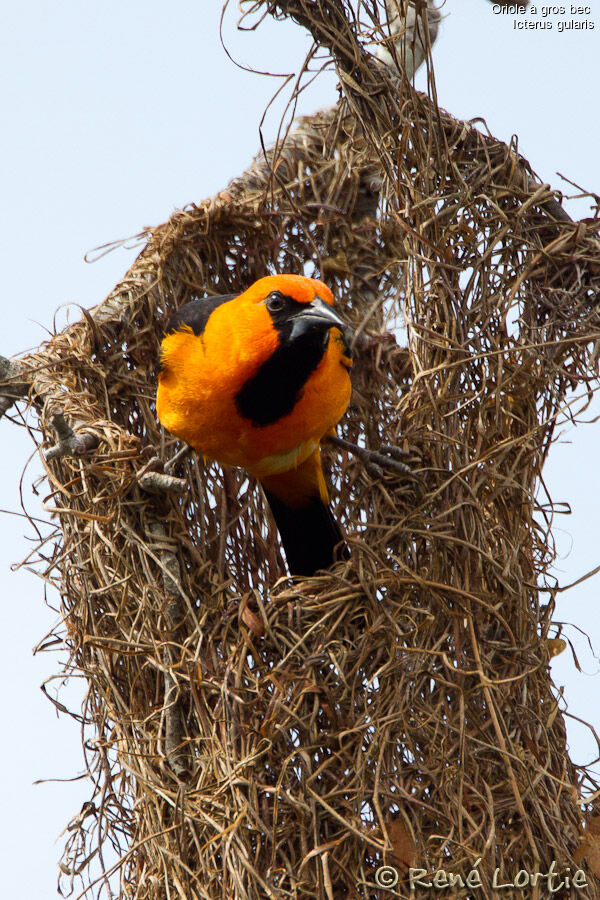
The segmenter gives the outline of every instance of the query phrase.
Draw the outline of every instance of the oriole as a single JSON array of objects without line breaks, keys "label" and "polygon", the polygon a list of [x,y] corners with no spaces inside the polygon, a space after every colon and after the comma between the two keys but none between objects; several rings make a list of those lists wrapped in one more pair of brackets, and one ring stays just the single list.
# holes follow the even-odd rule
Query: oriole
[{"label": "oriole", "polygon": [[308,575],[333,564],[335,548],[344,538],[329,508],[329,496],[321,464],[320,443],[345,413],[351,394],[349,371],[352,364],[347,328],[332,308],[333,296],[325,283],[296,274],[263,277],[242,294],[210,297],[187,303],[170,318],[161,347],[156,411],[163,426],[209,459],[246,469],[260,481],[280,533],[291,574]]}]

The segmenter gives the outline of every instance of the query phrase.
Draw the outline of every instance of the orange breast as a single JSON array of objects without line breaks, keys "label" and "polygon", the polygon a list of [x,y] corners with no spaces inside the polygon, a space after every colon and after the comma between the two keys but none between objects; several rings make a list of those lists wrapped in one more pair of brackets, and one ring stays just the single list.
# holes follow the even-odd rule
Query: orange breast
[{"label": "orange breast", "polygon": [[309,378],[291,412],[272,424],[259,427],[240,415],[236,405],[236,394],[278,347],[277,332],[264,326],[265,306],[256,306],[253,311],[244,310],[244,317],[236,316],[235,300],[213,311],[202,336],[198,337],[190,330],[180,331],[167,336],[163,343],[163,370],[159,377],[157,407],[158,417],[169,431],[192,446],[206,457],[230,465],[243,467],[258,476],[295,468],[313,453],[321,438],[330,431],[345,412],[350,399],[351,387],[343,341],[338,328],[332,328],[324,356]]}]

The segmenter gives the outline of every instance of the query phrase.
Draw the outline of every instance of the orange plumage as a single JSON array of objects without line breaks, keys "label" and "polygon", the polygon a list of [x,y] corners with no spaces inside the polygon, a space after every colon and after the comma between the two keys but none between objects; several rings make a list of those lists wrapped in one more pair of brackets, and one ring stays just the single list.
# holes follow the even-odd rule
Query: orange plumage
[{"label": "orange plumage", "polygon": [[171,320],[161,347],[161,366],[157,397],[157,414],[163,426],[207,457],[223,464],[243,467],[260,480],[276,518],[292,574],[309,574],[333,562],[333,548],[343,537],[327,506],[329,500],[320,460],[320,440],[333,429],[347,408],[351,391],[348,370],[352,363],[344,324],[332,309],[333,297],[324,283],[298,275],[278,275],[260,279],[241,295],[200,299],[184,306]]}]

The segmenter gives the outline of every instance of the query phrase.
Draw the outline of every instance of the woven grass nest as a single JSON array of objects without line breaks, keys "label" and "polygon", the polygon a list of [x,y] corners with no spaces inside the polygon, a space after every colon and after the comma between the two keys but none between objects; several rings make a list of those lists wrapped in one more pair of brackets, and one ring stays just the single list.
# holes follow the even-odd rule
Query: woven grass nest
[{"label": "woven grass nest", "polygon": [[[294,131],[217,197],[183,209],[149,233],[139,258],[105,301],[19,363],[19,377],[39,411],[39,440],[56,446],[46,465],[59,534],[52,550],[39,548],[46,577],[61,591],[70,668],[85,675],[89,687],[83,712],[86,760],[94,782],[90,802],[73,822],[63,859],[64,891],[80,877],[90,890],[139,900],[373,897],[375,871],[386,862],[401,873],[397,887],[381,896],[408,896],[407,866],[468,872],[477,860],[482,888],[460,896],[492,896],[492,873],[587,867],[581,856],[582,827],[594,810],[582,801],[596,785],[568,759],[563,718],[549,673],[554,585],[547,573],[554,556],[548,503],[538,499],[539,476],[556,428],[578,391],[587,403],[600,333],[598,219],[572,223],[516,150],[456,118],[372,61],[349,18],[333,44],[328,23],[346,8],[339,2],[253,4],[305,22],[334,56],[346,95],[338,106],[297,123]],[[149,479],[180,447],[156,425],[154,367],[164,324],[173,310],[195,297],[241,290],[258,278],[275,272],[301,272],[327,281],[344,316],[359,335],[351,405],[338,433],[367,446],[399,442],[414,455],[419,484],[391,473],[374,480],[352,456],[326,451],[336,511],[349,536],[352,558],[317,578],[289,580],[285,574],[276,532],[256,483],[239,470],[224,471],[192,453],[172,471],[171,491]],[[587,897],[598,897],[597,883],[588,869]]]}]

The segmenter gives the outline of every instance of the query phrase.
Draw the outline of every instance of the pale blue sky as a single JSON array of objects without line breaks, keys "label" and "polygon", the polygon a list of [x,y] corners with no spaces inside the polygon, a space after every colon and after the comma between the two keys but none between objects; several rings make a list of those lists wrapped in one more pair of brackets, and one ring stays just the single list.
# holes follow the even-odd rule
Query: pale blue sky
[{"label": "pale blue sky", "polygon": [[[220,2],[133,0],[125,4],[109,0],[100,7],[64,0],[60,4],[31,0],[26,4],[5,4],[0,14],[0,83],[4,138],[0,146],[2,215],[0,244],[4,326],[0,350],[6,356],[39,344],[59,307],[75,304],[59,313],[58,322],[80,316],[76,305],[92,306],[108,292],[136,255],[134,251],[118,250],[90,266],[82,260],[88,250],[164,220],[176,208],[212,194],[246,166],[259,147],[257,125],[276,82],[238,70],[222,51],[218,34]],[[596,97],[600,72],[600,6],[592,4],[596,30],[563,33],[514,30],[511,16],[495,16],[487,0],[448,0],[435,58],[439,103],[460,118],[485,117],[492,133],[507,140],[517,132],[521,150],[543,179],[560,186],[557,170],[590,189],[600,190],[597,147],[600,140]],[[78,728],[64,717],[59,720],[38,687],[57,667],[49,653],[32,657],[31,649],[52,627],[57,617],[43,605],[43,583],[27,572],[10,573],[11,566],[31,549],[21,518],[0,515],[0,571],[4,739],[0,744],[2,816],[0,835],[4,895],[39,899],[54,894],[60,845],[54,839],[90,794],[85,781],[33,786],[35,778],[69,778],[82,770]],[[561,577],[566,584],[600,563],[596,424],[579,429],[556,448],[545,476],[556,500],[569,500],[574,514],[557,522]],[[309,40],[297,26],[271,22],[253,34],[235,35],[229,19],[225,32],[232,52],[243,62],[272,71],[291,72],[309,48]],[[574,630],[570,631],[586,674],[576,673],[569,653],[560,656],[553,671],[573,711],[600,724],[598,662]],[[24,430],[1,422],[3,446],[0,508],[19,510],[19,474],[33,447]],[[599,577],[561,598],[558,617],[584,627],[600,647]],[[336,100],[335,77],[328,74],[302,98],[300,112],[307,113]],[[569,731],[575,761],[589,759],[593,748],[580,726]],[[31,498],[27,486],[42,467],[34,458],[24,482],[30,511],[39,513],[39,499]],[[274,136],[279,114],[271,114],[264,129],[267,140]]]}]

